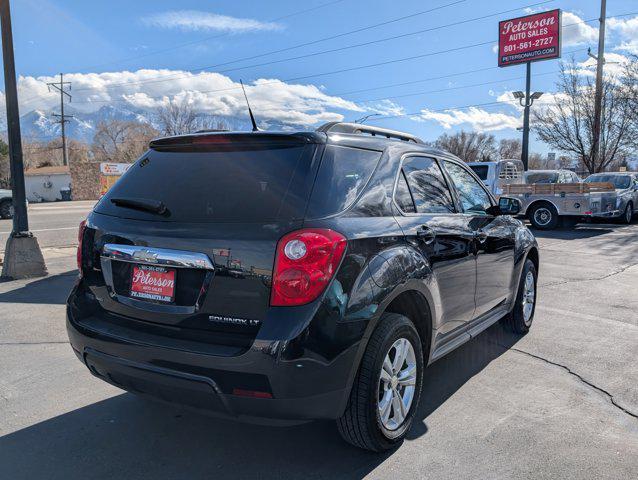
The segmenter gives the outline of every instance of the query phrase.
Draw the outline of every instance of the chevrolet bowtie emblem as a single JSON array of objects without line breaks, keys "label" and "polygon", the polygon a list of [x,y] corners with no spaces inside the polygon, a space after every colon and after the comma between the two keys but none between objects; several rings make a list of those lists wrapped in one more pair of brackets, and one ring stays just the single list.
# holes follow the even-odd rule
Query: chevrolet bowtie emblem
[{"label": "chevrolet bowtie emblem", "polygon": [[132,255],[134,259],[151,263],[157,263],[158,259],[158,254],[145,249],[135,251]]}]

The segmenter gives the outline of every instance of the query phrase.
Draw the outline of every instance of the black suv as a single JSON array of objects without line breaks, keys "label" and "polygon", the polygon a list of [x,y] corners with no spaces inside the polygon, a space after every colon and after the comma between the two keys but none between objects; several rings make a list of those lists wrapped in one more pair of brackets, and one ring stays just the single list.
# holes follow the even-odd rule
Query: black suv
[{"label": "black suv", "polygon": [[67,325],[72,348],[95,376],[126,390],[243,420],[291,423],[315,419],[336,419],[340,433],[352,444],[379,452],[402,441],[411,424],[419,399],[424,368],[504,317],[514,332],[527,333],[533,319],[539,256],[535,238],[521,222],[506,214],[516,214],[521,204],[503,197],[498,204],[471,170],[455,156],[426,147],[418,138],[399,132],[345,123],[330,123],[311,133],[203,133],[158,139],[100,201],[80,229],[78,260],[80,277],[67,302]]}]

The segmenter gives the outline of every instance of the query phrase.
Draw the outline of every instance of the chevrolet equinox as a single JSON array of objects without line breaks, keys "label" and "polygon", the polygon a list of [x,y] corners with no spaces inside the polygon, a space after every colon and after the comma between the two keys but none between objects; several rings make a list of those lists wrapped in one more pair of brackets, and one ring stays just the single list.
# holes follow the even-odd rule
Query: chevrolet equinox
[{"label": "chevrolet equinox", "polygon": [[80,227],[78,255],[79,278],[67,301],[67,326],[72,348],[92,374],[125,390],[236,419],[284,424],[319,419],[334,419],[345,441],[376,452],[392,448],[404,439],[417,410],[425,367],[502,319],[514,332],[525,334],[533,321],[539,256],[535,238],[515,216],[521,207],[517,200],[503,197],[497,202],[474,173],[457,157],[426,146],[417,138],[404,133],[353,124],[331,122],[310,133],[200,133],[157,139],[100,201]]}]

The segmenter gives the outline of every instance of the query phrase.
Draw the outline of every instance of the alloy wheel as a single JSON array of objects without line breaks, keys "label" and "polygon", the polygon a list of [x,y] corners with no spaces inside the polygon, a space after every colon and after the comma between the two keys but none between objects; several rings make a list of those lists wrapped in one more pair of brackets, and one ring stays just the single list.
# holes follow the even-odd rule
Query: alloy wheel
[{"label": "alloy wheel", "polygon": [[407,338],[399,338],[394,342],[385,356],[381,369],[378,388],[378,409],[379,421],[385,429],[392,431],[398,429],[404,422],[412,405],[415,393],[417,374],[417,367],[415,351],[413,346]]},{"label": "alloy wheel", "polygon": [[525,325],[529,326],[531,322],[532,315],[534,310],[535,296],[535,281],[533,273],[529,270],[526,275],[523,290],[522,304],[523,310],[523,318]]}]

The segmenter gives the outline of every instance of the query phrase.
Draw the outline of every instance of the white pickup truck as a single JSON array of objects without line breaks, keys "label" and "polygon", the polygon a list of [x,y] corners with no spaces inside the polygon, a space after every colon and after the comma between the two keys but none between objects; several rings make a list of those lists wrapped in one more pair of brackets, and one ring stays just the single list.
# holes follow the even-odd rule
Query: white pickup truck
[{"label": "white pickup truck", "polygon": [[503,192],[504,196],[516,198],[521,202],[520,214],[528,218],[533,227],[540,230],[551,230],[559,226],[572,227],[580,220],[586,218],[607,218],[614,217],[617,213],[617,197],[614,185],[608,182],[584,182],[582,183],[550,183],[518,184],[506,185]]},{"label": "white pickup truck", "polygon": [[504,160],[484,162],[471,162],[467,164],[477,175],[491,192],[497,197],[503,194],[503,190],[506,185],[515,184],[521,184],[524,182],[523,175],[524,170],[522,161],[517,159],[504,159]]}]

